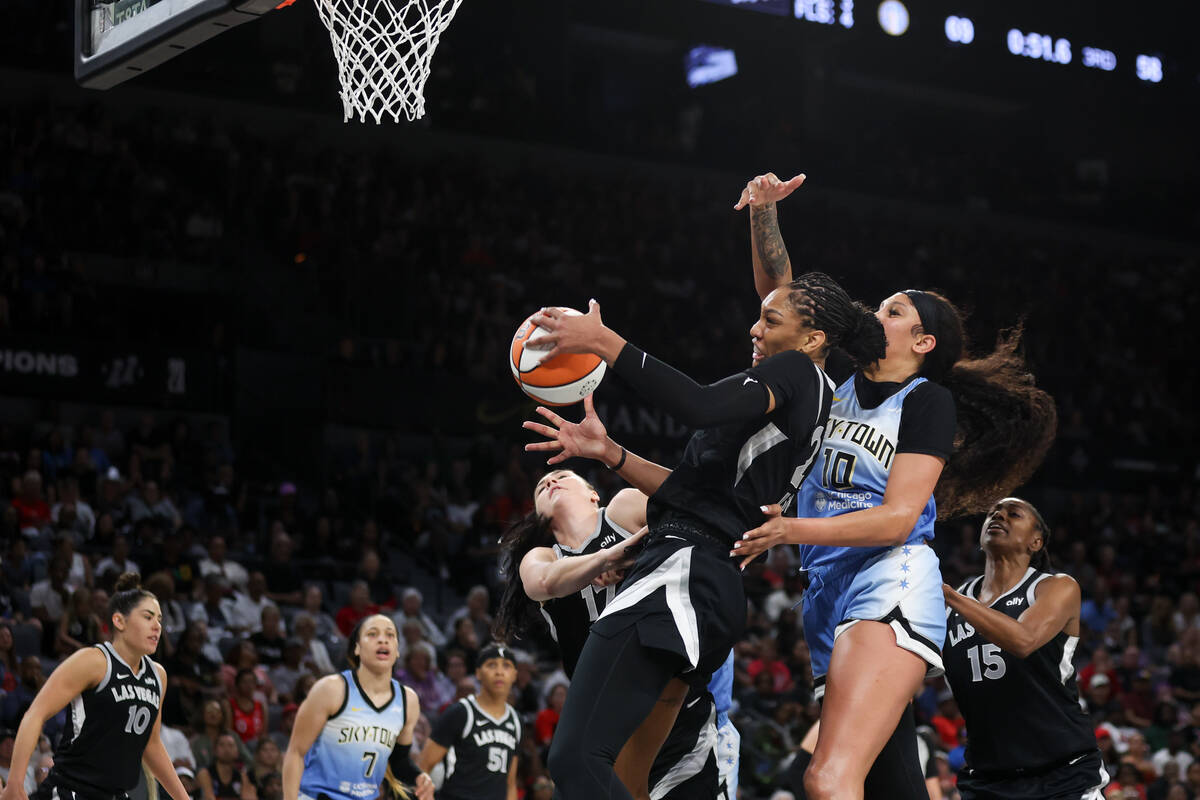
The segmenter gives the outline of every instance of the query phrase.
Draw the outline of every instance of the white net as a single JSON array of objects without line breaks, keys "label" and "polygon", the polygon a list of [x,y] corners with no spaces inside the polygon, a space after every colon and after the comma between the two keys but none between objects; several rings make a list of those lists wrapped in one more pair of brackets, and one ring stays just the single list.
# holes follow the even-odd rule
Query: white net
[{"label": "white net", "polygon": [[424,89],[430,70],[431,59],[443,32],[463,0],[315,0],[322,21],[329,31],[338,68],[345,122],[356,116],[365,122],[371,116],[378,124],[386,114],[398,122],[402,112],[409,121],[421,118],[425,112]]}]

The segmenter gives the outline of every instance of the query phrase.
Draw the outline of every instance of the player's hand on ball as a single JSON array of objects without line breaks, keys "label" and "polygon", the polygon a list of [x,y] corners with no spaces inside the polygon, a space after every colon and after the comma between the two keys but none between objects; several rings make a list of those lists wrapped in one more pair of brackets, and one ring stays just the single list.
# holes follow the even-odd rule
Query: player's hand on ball
[{"label": "player's hand on ball", "polygon": [[743,569],[760,554],[777,545],[787,543],[787,524],[782,515],[782,508],[777,504],[762,507],[767,519],[762,525],[744,534],[741,541],[735,542],[729,556],[742,559],[739,569]]},{"label": "player's hand on ball", "polygon": [[535,410],[550,423],[550,425],[529,421],[523,422],[522,427],[545,437],[547,441],[525,444],[525,451],[561,451],[547,460],[547,465],[554,465],[573,457],[578,457],[603,460],[611,444],[605,427],[595,412],[592,396],[588,395],[584,400],[585,417],[578,423],[570,422],[548,408],[540,406]]},{"label": "player's hand on ball", "polygon": [[773,173],[767,173],[756,177],[748,182],[742,191],[739,201],[735,206],[735,210],[740,210],[748,205],[755,207],[760,207],[784,199],[804,183],[806,175],[802,173],[786,181],[782,181]]},{"label": "player's hand on ball", "polygon": [[587,314],[578,315],[567,315],[557,308],[548,307],[535,314],[530,320],[545,332],[535,340],[530,342],[530,348],[536,343],[539,349],[549,350],[542,362],[548,361],[563,353],[595,353],[605,330],[598,303],[592,298]]},{"label": "player's hand on ball", "polygon": [[434,800],[434,785],[430,777],[426,773],[422,773],[416,778],[415,792],[417,800]]}]

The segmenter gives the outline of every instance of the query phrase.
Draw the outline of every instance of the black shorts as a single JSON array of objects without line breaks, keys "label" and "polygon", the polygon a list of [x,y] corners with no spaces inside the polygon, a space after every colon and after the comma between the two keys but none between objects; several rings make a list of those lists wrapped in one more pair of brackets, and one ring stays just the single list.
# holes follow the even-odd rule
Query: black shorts
[{"label": "black shorts", "polygon": [[729,545],[721,536],[673,520],[652,530],[641,554],[620,585],[617,594],[591,628],[591,634],[609,639],[635,624],[642,646],[678,653],[686,662],[680,676],[695,688],[705,688],[713,673],[722,666],[734,644],[743,636],[746,618],[746,603],[741,574],[729,556]]},{"label": "black shorts", "polygon": [[649,778],[650,796],[656,800],[715,800],[718,796],[719,777],[716,759],[717,732],[715,703],[707,689],[692,688],[685,699],[676,720],[652,766]]},{"label": "black shorts", "polygon": [[959,774],[957,786],[963,800],[1103,800],[1103,788],[1110,782],[1100,752],[1096,750],[1071,759],[1065,764],[1036,775],[1023,775],[973,774],[971,768],[964,768]]},{"label": "black shorts", "polygon": [[127,792],[115,792],[97,787],[91,787],[70,779],[52,767],[47,776],[34,792],[29,795],[30,800],[130,800]]}]

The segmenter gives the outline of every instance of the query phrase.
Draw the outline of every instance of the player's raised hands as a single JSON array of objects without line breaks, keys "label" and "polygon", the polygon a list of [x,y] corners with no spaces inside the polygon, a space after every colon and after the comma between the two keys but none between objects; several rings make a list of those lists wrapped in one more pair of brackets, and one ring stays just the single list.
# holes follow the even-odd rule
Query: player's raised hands
[{"label": "player's raised hands", "polygon": [[784,199],[803,184],[806,179],[806,175],[802,173],[786,181],[781,180],[773,173],[767,173],[756,177],[750,180],[742,191],[739,201],[735,205],[735,210],[740,210],[748,205],[758,207]]},{"label": "player's raised hands", "polygon": [[554,465],[573,457],[579,457],[603,460],[610,448],[614,445],[608,437],[606,428],[595,412],[592,394],[584,398],[585,417],[578,423],[568,421],[550,409],[540,406],[535,410],[551,424],[547,425],[533,421],[524,421],[521,427],[545,437],[546,441],[528,443],[524,446],[526,451],[560,451],[546,461],[548,465]]},{"label": "player's raised hands", "polygon": [[602,350],[607,338],[605,333],[611,333],[603,323],[598,302],[592,299],[586,314],[578,315],[565,313],[559,308],[547,307],[532,316],[530,320],[542,330],[541,334],[527,344],[528,349],[548,350],[543,361],[548,361],[563,353],[595,353],[604,357]]}]

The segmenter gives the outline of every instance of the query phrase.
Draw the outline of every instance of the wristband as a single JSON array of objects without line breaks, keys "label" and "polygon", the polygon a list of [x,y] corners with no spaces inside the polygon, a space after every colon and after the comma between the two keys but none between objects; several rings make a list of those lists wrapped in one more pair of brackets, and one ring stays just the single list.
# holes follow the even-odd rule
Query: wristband
[{"label": "wristband", "polygon": [[619,461],[614,465],[609,467],[609,469],[615,472],[619,472],[621,468],[625,465],[627,459],[628,453],[627,449],[622,446],[621,449],[621,455]]}]

